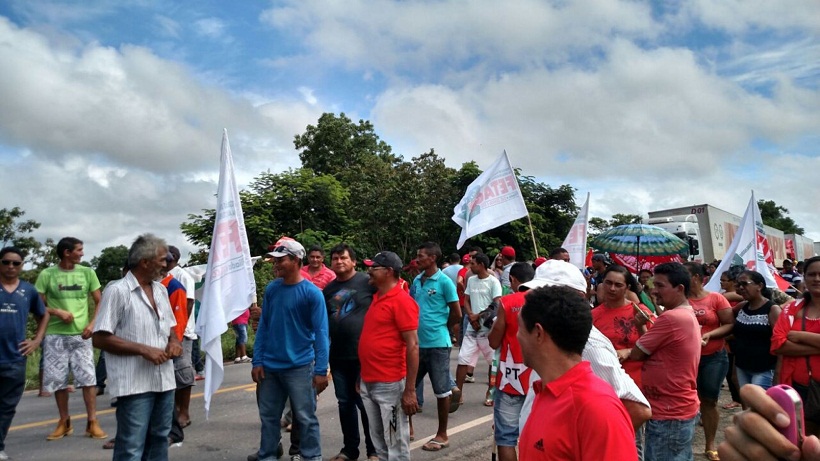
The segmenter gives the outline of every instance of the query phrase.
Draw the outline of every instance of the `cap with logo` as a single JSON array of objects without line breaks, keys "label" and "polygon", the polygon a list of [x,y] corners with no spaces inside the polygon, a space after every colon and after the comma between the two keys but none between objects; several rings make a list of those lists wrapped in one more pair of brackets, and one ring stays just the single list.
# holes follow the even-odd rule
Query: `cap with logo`
[{"label": "cap with logo", "polygon": [[287,237],[283,237],[273,245],[273,250],[266,255],[277,258],[287,256],[292,256],[302,260],[306,253],[304,247],[297,241]]}]

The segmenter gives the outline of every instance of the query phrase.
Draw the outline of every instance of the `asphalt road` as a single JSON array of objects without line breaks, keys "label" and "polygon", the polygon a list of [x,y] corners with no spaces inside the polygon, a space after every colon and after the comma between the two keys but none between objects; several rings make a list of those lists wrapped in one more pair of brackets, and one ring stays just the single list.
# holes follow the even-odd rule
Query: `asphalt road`
[{"label": "asphalt road", "polygon": [[[170,460],[244,460],[259,447],[260,427],[254,392],[255,387],[250,377],[251,364],[231,365],[225,366],[225,379],[217,395],[213,397],[209,420],[205,419],[201,386],[195,387],[191,405],[192,425],[185,429],[185,440],[181,447],[170,447]],[[111,459],[112,451],[100,448],[105,441],[84,437],[86,420],[81,392],[71,393],[69,405],[75,431],[73,435],[57,441],[46,441],[45,437],[54,429],[57,421],[57,412],[54,398],[38,398],[35,390],[24,394],[6,441],[6,452],[15,460],[77,460],[90,461]],[[421,451],[421,445],[435,434],[437,426],[434,397],[427,378],[425,381],[425,395],[428,400],[425,404],[423,413],[414,417],[416,441],[411,444],[413,460],[491,459],[492,441],[492,409],[482,405],[486,384],[465,384],[465,405],[452,415],[449,422],[450,447],[436,453]],[[338,420],[338,409],[331,382],[330,388],[320,395],[317,412],[320,423],[323,457],[330,460],[342,447],[342,436]],[[109,395],[97,397],[98,418],[103,429],[112,437],[116,430],[115,410],[111,408]],[[487,376],[486,367],[476,371],[476,381],[486,383]],[[452,351],[451,368],[455,370],[458,349]],[[288,446],[288,434],[283,432],[284,446]]]}]

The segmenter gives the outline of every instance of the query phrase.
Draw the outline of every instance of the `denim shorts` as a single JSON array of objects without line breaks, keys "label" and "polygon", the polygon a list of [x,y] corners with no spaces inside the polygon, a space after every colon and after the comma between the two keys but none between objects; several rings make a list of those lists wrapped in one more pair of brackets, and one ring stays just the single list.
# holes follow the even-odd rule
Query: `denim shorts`
[{"label": "denim shorts", "polygon": [[693,459],[693,450],[692,445],[694,433],[695,417],[685,420],[648,420],[645,425],[645,440],[644,457],[645,461],[689,461]]},{"label": "denim shorts", "polygon": [[721,385],[726,376],[728,369],[728,357],[725,349],[721,349],[713,354],[701,357],[698,369],[697,384],[698,397],[702,400],[712,400],[716,402],[719,397]]},{"label": "denim shorts", "polygon": [[736,367],[736,371],[739,388],[747,384],[754,384],[761,387],[765,390],[770,388],[773,384],[773,380],[774,370],[768,370],[760,372],[753,372],[747,371],[739,367]]},{"label": "denim shorts", "polygon": [[233,328],[236,335],[236,344],[237,346],[246,344],[248,339],[247,324],[239,324],[237,325],[232,325]]},{"label": "denim shorts", "polygon": [[498,446],[513,447],[517,445],[519,437],[519,419],[522,407],[526,396],[522,395],[512,395],[496,389],[495,393],[493,413],[494,413],[494,433],[495,441]]},{"label": "denim shorts", "polygon": [[437,398],[447,398],[452,392],[450,385],[450,376],[449,369],[451,348],[447,347],[440,347],[438,348],[419,348],[419,361],[418,374],[416,382],[416,388],[420,385],[425,374],[429,374],[433,390]]}]

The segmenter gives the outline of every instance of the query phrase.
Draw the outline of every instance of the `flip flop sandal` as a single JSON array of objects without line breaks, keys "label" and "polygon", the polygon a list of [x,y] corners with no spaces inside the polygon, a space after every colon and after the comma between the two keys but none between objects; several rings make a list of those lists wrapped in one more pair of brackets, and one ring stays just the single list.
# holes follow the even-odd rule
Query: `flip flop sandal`
[{"label": "flip flop sandal", "polygon": [[102,447],[102,448],[107,450],[114,449],[115,445],[115,439],[111,438],[113,439],[108,440]]},{"label": "flip flop sandal", "polygon": [[707,460],[712,461],[720,461],[719,455],[717,451],[715,450],[706,450],[704,454]]},{"label": "flip flop sandal", "polygon": [[422,450],[427,451],[435,452],[443,450],[445,448],[449,447],[449,442],[442,442],[434,439],[430,439],[426,444],[422,446]]}]

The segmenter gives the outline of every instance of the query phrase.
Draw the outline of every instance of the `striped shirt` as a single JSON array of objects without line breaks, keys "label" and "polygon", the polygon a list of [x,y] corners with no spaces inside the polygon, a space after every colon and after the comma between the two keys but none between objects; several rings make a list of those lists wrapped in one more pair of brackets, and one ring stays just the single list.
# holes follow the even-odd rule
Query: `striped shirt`
[{"label": "striped shirt", "polygon": [[[176,323],[170,304],[167,291],[160,282],[153,282],[153,297],[159,315],[156,314],[145,292],[140,286],[136,278],[129,272],[124,278],[110,283],[103,293],[95,324],[95,332],[99,331],[111,333],[124,340],[142,344],[164,350],[167,345],[169,337]],[[125,396],[151,392],[162,392],[176,389],[173,361],[169,360],[160,365],[155,365],[139,355],[118,355],[106,352],[106,363],[108,375],[108,387],[113,397]]]}]

